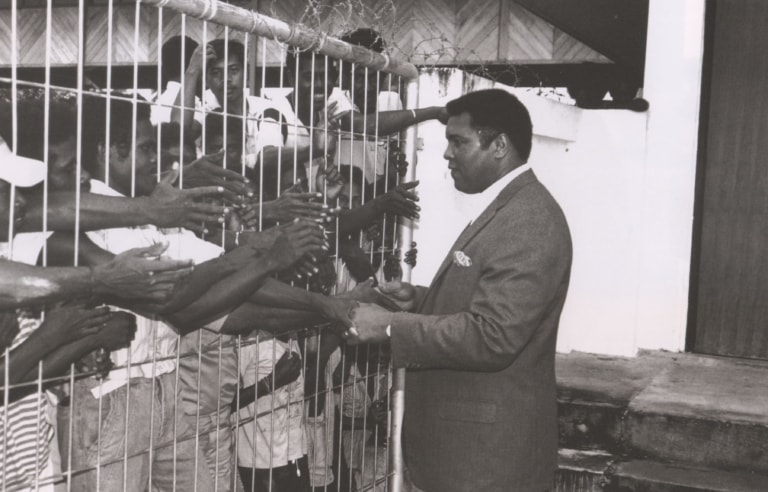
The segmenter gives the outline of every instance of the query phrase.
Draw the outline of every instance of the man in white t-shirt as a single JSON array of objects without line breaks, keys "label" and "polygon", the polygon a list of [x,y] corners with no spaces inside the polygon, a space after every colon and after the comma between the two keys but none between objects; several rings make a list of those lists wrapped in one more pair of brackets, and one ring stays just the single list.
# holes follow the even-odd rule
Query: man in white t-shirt
[{"label": "man in white t-shirt", "polygon": [[[294,161],[305,163],[316,157],[321,158],[333,152],[335,137],[326,136],[322,128],[333,126],[333,121],[323,121],[316,125],[319,129],[311,134],[297,119],[290,103],[283,96],[275,97],[265,94],[261,97],[250,95],[245,87],[244,46],[239,41],[217,39],[212,41],[205,47],[198,47],[184,74],[184,93],[178,95],[172,115],[173,121],[181,122],[192,137],[196,138],[204,133],[203,119],[209,112],[220,112],[245,118],[244,134],[245,140],[243,162],[249,170],[263,165],[270,170],[281,166],[293,165]],[[203,77],[203,56],[205,56],[205,91],[202,102],[195,102],[195,93]],[[323,106],[317,106],[314,111],[319,111]],[[309,124],[309,117],[303,120]]]}]

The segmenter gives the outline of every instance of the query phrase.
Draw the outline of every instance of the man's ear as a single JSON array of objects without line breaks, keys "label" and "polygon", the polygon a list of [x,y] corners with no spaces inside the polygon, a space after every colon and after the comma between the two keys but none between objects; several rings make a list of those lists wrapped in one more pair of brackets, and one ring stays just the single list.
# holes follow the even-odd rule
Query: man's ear
[{"label": "man's ear", "polygon": [[505,133],[501,133],[493,140],[492,144],[494,149],[494,157],[499,158],[503,158],[508,155],[515,150],[507,135]]}]

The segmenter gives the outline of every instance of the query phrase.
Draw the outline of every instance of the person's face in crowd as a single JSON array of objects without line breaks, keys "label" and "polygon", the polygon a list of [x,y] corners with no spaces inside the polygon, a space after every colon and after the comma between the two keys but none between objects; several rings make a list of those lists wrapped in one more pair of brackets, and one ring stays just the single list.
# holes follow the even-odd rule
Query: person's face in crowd
[{"label": "person's face in crowd", "polygon": [[[312,111],[316,112],[321,110],[325,105],[327,99],[337,78],[336,72],[332,69],[330,60],[326,71],[326,57],[317,54],[314,58],[314,65],[313,65],[311,56],[304,56],[300,58],[297,85],[296,89],[298,93],[298,108],[296,108],[298,113],[308,115]],[[296,67],[290,67],[293,71]],[[308,120],[303,123],[309,124]]]},{"label": "person's face in crowd", "polygon": [[[225,162],[226,168],[237,172],[241,171],[242,163],[242,139],[241,135],[228,134],[225,152]],[[210,154],[218,152],[224,147],[224,139],[222,135],[212,135],[207,137],[207,142],[206,153]]]},{"label": "person's face in crowd", "polygon": [[339,206],[343,209],[357,208],[362,205],[362,187],[360,183],[356,182],[351,184],[347,182],[343,187],[338,197],[339,201]]},{"label": "person's face in crowd", "polygon": [[[236,56],[230,53],[226,64],[224,58],[218,59],[207,67],[207,71],[206,84],[216,96],[220,104],[224,105],[224,99],[225,95],[229,105],[237,105],[242,103],[245,74],[242,61]],[[234,110],[228,107],[229,112]]]},{"label": "person's face in crowd", "polygon": [[[15,234],[23,224],[27,203],[21,190],[17,187],[15,191],[14,204],[11,203],[11,185],[4,180],[0,180],[0,242],[4,242],[8,241],[9,222],[13,219],[13,229]],[[11,218],[11,209],[14,215]]]},{"label": "person's face in crowd", "polygon": [[110,154],[109,167],[109,185],[126,195],[131,195],[132,177],[134,173],[133,158],[135,154],[135,196],[141,196],[150,194],[157,183],[157,151],[156,134],[149,120],[141,120],[136,127],[136,140],[133,146],[127,143],[119,143],[112,146]]},{"label": "person's face in crowd", "polygon": [[[74,135],[65,141],[55,144],[49,145],[48,164],[48,179],[50,189],[54,191],[73,191],[76,189],[77,175],[77,139]],[[81,191],[86,192],[90,191],[90,181],[91,177],[88,171],[81,167],[80,181],[81,187]]]},{"label": "person's face in crowd", "polygon": [[182,147],[177,143],[161,148],[161,170],[164,172],[172,169],[174,163],[178,163],[180,165],[186,165],[192,163],[196,158],[195,146],[187,144]]},{"label": "person's face in crowd", "polygon": [[[379,90],[386,90],[387,88],[383,81],[380,87],[377,87],[378,73],[375,69],[367,69],[361,65],[356,65],[353,76],[353,83],[352,102],[362,111],[366,111],[370,112],[374,107]],[[351,66],[350,64],[345,64],[345,72],[349,73]]]},{"label": "person's face in crowd", "polygon": [[494,146],[492,142],[486,149],[482,146],[479,133],[472,125],[470,113],[463,113],[456,116],[452,116],[448,119],[446,130],[447,147],[444,153],[444,157],[447,161],[456,189],[467,194],[473,194],[482,192],[499,177],[499,163],[494,157]]}]

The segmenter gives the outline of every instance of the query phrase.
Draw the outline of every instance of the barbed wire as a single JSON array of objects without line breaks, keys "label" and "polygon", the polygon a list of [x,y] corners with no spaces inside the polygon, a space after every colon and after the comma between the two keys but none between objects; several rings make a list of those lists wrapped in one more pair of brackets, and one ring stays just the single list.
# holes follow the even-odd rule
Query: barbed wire
[{"label": "barbed wire", "polygon": [[[515,87],[525,77],[530,91],[566,102],[571,100],[563,87],[552,87],[533,70],[521,65],[489,60],[487,56],[475,49],[459,45],[447,36],[440,24],[421,15],[413,15],[413,9],[417,9],[417,3],[400,0],[229,0],[231,4],[250,9],[256,7],[261,13],[338,37],[360,28],[368,28],[377,31],[385,46],[384,52],[394,58],[411,62],[423,70],[434,70],[446,67],[462,69],[469,74]],[[19,84],[18,97],[22,99],[43,99],[43,89]],[[72,97],[68,91],[51,91],[52,99],[66,99]],[[9,87],[0,87],[0,100],[9,100]],[[165,38],[179,33],[164,31]]]}]

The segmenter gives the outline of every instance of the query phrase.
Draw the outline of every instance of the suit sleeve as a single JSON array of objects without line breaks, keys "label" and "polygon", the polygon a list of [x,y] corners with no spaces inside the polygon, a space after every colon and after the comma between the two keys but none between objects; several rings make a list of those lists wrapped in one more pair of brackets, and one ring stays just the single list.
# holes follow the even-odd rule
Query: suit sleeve
[{"label": "suit sleeve", "polygon": [[[457,370],[496,371],[508,367],[536,333],[542,321],[564,295],[570,268],[571,255],[570,236],[564,223],[547,215],[538,218],[524,217],[520,220],[505,224],[489,224],[494,229],[490,237],[477,238],[486,242],[482,252],[488,257],[482,262],[480,277],[474,289],[466,292],[471,296],[468,309],[453,314],[431,315],[400,313],[394,315],[391,327],[392,356],[395,367],[453,369]],[[461,289],[467,286],[456,285],[441,287]]]}]

